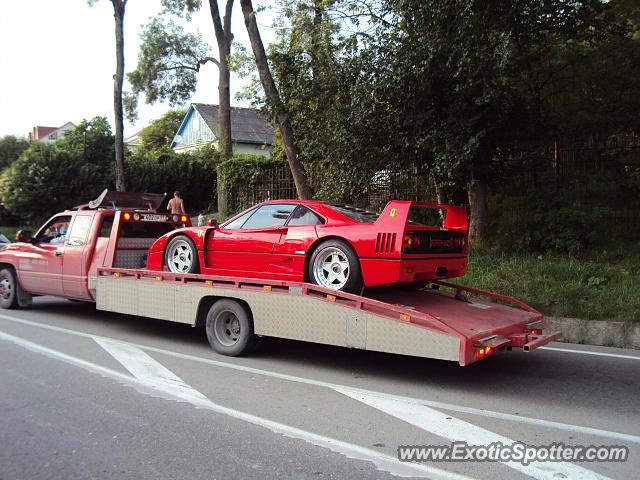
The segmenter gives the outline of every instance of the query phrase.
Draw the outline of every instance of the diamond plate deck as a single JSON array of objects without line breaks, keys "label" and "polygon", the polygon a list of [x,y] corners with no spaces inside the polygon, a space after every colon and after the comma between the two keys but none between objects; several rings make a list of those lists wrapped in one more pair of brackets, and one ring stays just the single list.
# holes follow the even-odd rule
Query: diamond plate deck
[{"label": "diamond plate deck", "polygon": [[302,295],[301,289],[293,289],[289,293],[267,292],[257,289],[211,286],[169,281],[157,282],[152,280],[127,277],[100,276],[97,280],[97,309],[148,317],[195,325],[199,306],[205,298],[210,297],[239,299],[247,303],[253,313],[255,334],[331,345],[455,361],[460,359],[460,339],[456,336],[436,331],[410,323],[351,308],[319,298]]}]

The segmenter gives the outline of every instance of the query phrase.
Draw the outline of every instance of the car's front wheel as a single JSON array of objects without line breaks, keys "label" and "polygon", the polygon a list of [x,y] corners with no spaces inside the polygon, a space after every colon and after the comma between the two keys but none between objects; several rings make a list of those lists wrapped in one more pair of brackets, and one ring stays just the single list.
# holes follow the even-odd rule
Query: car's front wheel
[{"label": "car's front wheel", "polygon": [[309,262],[309,268],[308,275],[310,280],[314,283],[323,287],[339,291],[359,294],[363,286],[363,282],[359,260],[356,254],[350,245],[343,241],[339,240],[328,240],[323,242],[315,249]]},{"label": "car's front wheel", "polygon": [[193,241],[185,235],[178,235],[169,242],[165,251],[165,264],[172,273],[199,273],[198,254]]},{"label": "car's front wheel", "polygon": [[0,308],[7,309],[13,309],[18,307],[18,293],[17,291],[18,287],[14,271],[9,268],[0,269]]}]

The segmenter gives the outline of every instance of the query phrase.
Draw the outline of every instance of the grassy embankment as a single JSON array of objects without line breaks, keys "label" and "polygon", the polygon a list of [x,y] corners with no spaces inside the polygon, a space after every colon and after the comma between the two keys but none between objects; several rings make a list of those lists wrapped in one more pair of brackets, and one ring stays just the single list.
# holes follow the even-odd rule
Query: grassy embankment
[{"label": "grassy embankment", "polygon": [[468,274],[457,281],[463,284],[519,298],[548,316],[640,322],[640,245],[630,249],[617,252],[591,252],[582,256],[514,254],[508,255],[475,251],[471,253]]}]

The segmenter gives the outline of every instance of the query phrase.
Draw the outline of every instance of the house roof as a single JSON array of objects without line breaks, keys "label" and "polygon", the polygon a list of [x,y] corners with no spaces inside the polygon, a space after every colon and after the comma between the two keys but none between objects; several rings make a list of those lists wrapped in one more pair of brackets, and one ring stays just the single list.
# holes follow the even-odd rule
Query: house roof
[{"label": "house roof", "polygon": [[59,128],[57,127],[36,126],[35,128],[34,126],[34,136],[36,140],[45,138],[46,137],[50,134],[54,132]]},{"label": "house roof", "polygon": [[[231,107],[231,133],[232,141],[238,143],[247,143],[272,145],[274,141],[274,131],[268,124],[265,116],[260,113],[256,110],[251,108]],[[211,130],[214,134],[218,129],[218,112],[219,106],[210,104],[194,103],[191,105],[202,117]]]}]

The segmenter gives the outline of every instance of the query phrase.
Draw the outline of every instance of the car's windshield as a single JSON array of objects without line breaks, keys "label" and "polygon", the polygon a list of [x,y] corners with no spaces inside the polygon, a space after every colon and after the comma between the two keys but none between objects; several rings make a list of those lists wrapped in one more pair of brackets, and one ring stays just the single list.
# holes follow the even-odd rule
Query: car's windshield
[{"label": "car's windshield", "polygon": [[344,205],[329,204],[328,207],[358,222],[365,223],[372,223],[376,221],[380,214],[375,212],[363,209],[350,206]]}]

